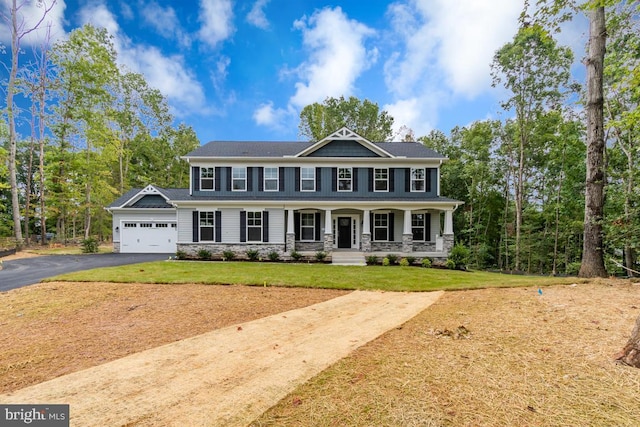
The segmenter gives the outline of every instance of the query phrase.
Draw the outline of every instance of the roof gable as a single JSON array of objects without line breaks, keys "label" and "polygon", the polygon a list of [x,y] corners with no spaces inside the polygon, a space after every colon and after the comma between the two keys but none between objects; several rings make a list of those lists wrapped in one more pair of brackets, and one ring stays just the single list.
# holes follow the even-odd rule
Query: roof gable
[{"label": "roof gable", "polygon": [[297,153],[294,157],[376,157],[393,158],[394,156],[374,143],[361,136],[347,128],[344,127]]},{"label": "roof gable", "polygon": [[135,190],[135,189],[127,193],[108,207],[112,208],[169,208],[173,207],[168,201],[168,197],[159,189],[151,185],[149,185],[143,189]]}]

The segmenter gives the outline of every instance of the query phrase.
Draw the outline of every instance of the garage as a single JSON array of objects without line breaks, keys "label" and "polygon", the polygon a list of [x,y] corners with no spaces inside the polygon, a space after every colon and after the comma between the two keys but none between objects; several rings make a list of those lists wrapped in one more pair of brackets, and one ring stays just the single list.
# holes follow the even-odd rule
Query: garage
[{"label": "garage", "polygon": [[121,225],[120,248],[120,252],[125,253],[175,253],[176,249],[177,233],[177,229],[176,222],[131,221],[123,221]]}]

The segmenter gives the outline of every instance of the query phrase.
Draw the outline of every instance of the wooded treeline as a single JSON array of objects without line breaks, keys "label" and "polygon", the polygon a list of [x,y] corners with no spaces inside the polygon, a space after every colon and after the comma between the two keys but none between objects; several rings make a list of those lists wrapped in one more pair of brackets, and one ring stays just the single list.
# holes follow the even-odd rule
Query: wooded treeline
[{"label": "wooded treeline", "polygon": [[[103,208],[131,188],[153,184],[162,187],[186,187],[188,183],[188,167],[180,157],[200,145],[193,128],[182,123],[176,127],[165,98],[157,89],[149,87],[143,76],[129,71],[118,65],[112,38],[105,29],[86,25],[69,34],[67,39],[50,45],[47,39],[29,53],[21,54],[22,47],[17,43],[15,54],[22,62],[11,67],[7,94],[12,93],[13,99],[7,99],[8,110],[0,126],[0,237],[13,236],[18,245],[31,243],[37,240],[46,241],[46,233],[54,233],[56,241],[64,242],[96,236],[101,239],[110,238],[111,217]],[[13,1],[16,23],[10,25],[18,42],[29,31],[20,20],[19,5]],[[11,173],[12,161],[15,167],[18,207],[17,221],[11,192]],[[30,130],[26,136],[16,133],[15,128]],[[20,104],[12,100],[20,97]]]}]

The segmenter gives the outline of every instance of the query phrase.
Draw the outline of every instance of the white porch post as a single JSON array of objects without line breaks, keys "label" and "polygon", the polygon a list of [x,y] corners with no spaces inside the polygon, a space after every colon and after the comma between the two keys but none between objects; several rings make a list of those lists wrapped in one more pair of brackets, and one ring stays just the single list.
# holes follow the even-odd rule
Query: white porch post
[{"label": "white porch post", "polygon": [[286,243],[286,250],[290,253],[295,251],[295,237],[294,214],[294,209],[287,209],[287,226],[285,239]]},{"label": "white porch post", "polygon": [[362,228],[361,247],[362,252],[371,252],[371,239],[370,210],[366,209],[363,212],[363,223]]},{"label": "white porch post", "polygon": [[294,225],[294,210],[292,209],[288,209],[287,212],[287,228],[286,233],[289,234],[295,234]]},{"label": "white porch post", "polygon": [[405,210],[404,213],[404,219],[403,234],[412,234],[411,225],[411,210]]},{"label": "white porch post", "polygon": [[413,252],[413,237],[411,225],[412,225],[411,218],[412,220],[412,210],[404,210],[404,221],[403,225],[402,246],[402,252],[407,253]]},{"label": "white porch post", "polygon": [[449,210],[445,210],[444,227],[444,235],[451,234],[452,236],[453,232],[453,223],[452,216],[453,210],[447,209]]},{"label": "white porch post", "polygon": [[332,209],[325,209],[325,213],[324,236],[324,252],[331,253],[333,249],[333,245],[332,214]]}]

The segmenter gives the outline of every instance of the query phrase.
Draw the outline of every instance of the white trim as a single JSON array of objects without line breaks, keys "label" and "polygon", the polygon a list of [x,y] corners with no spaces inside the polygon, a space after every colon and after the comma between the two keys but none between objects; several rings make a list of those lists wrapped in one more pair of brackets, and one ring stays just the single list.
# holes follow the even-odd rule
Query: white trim
[{"label": "white trim", "polygon": [[[374,167],[370,169],[372,169],[373,185],[372,183],[373,191],[374,192],[387,192],[387,194],[390,190],[389,187],[390,187],[389,183],[390,179],[390,169],[392,169],[388,167],[384,168]],[[386,170],[387,175],[386,182],[386,190],[380,190],[376,189],[376,169],[381,170]]]},{"label": "white trim", "polygon": [[335,140],[348,140],[355,141],[364,147],[377,154],[382,157],[389,158],[397,158],[374,143],[361,136],[347,128],[343,127],[317,142],[304,150],[293,156],[294,157],[303,157],[307,156]]},{"label": "white trim", "polygon": [[[301,165],[300,170],[300,180],[299,185],[301,193],[302,192],[315,192],[316,190],[316,182],[317,174],[316,167],[314,166],[306,166],[302,167]],[[313,178],[303,178],[303,175],[302,170],[305,169],[312,169],[313,171]],[[308,180],[306,181],[312,180],[313,184],[313,189],[303,189],[303,180]]]},{"label": "white trim", "polygon": [[[352,192],[354,191],[353,186],[353,168],[351,167],[337,167],[336,170],[336,188],[337,192]],[[347,178],[340,178],[340,171],[341,169],[345,170],[349,169],[349,175],[350,177],[348,179],[349,183],[349,189],[340,189],[340,182],[341,180],[346,182]]]},{"label": "white trim", "polygon": [[[235,166],[231,168],[231,191],[234,192],[246,192],[248,187],[247,185],[248,167],[246,166]],[[243,179],[244,183],[244,189],[235,189],[234,186],[234,182],[236,179],[239,180]],[[244,169],[244,178],[235,178],[234,175],[234,169]]]},{"label": "white trim", "polygon": [[[262,184],[264,193],[265,192],[278,192],[280,189],[280,181],[279,177],[280,173],[279,168],[276,166],[265,166],[263,167],[262,168],[263,182]],[[274,189],[267,189],[266,186],[267,179],[266,174],[266,169],[275,169],[276,171],[276,178],[275,176],[276,184],[276,188]],[[269,180],[273,180],[273,178],[269,178]]]},{"label": "white trim", "polygon": [[[216,167],[214,166],[205,166],[199,168],[200,173],[198,178],[199,180],[199,191],[215,191],[217,177],[216,176]],[[202,172],[205,169],[212,169],[213,171],[213,176],[214,177],[210,178],[211,177],[203,178],[208,180],[211,179],[212,181],[212,188],[210,189],[204,189],[202,185],[202,179],[203,181]]]},{"label": "white trim", "polygon": [[[351,214],[331,213],[331,218],[333,238],[333,249],[337,250],[342,249],[359,249],[361,242],[361,230],[362,228],[361,224],[362,214]],[[350,248],[339,248],[338,245],[339,240],[338,235],[338,218],[347,218],[351,219],[349,224],[350,232],[349,240],[350,244]]]}]

